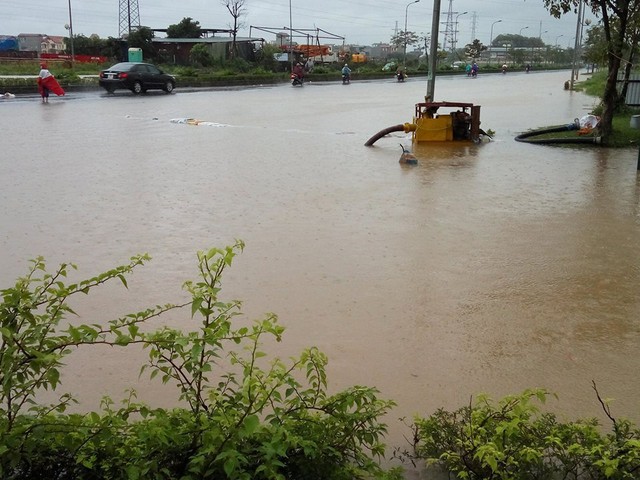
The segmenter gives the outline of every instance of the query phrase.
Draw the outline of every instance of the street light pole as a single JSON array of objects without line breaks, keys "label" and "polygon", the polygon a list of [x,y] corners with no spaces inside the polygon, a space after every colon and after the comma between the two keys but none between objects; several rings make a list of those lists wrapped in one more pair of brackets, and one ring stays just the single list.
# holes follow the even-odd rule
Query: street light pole
[{"label": "street light pole", "polygon": [[[519,32],[519,36],[522,37],[522,31],[529,28],[528,26],[521,28]],[[524,59],[524,54],[523,52],[522,58]]]},{"label": "street light pole", "polygon": [[574,81],[578,80],[579,71],[579,67],[577,66],[578,58],[578,53],[580,49],[581,44],[581,40],[583,11],[583,0],[579,0],[577,19],[576,32],[574,48],[572,66],[572,70],[570,84],[570,90],[573,91],[574,85]]},{"label": "street light pole", "polygon": [[292,11],[291,0],[289,0],[289,51],[290,69],[292,73],[293,71],[293,63],[294,63],[292,46],[293,42],[292,35]]},{"label": "street light pole", "polygon": [[[542,37],[543,34],[548,32],[549,31],[539,32],[539,42],[540,46],[539,49],[541,49],[543,44]],[[531,61],[534,62],[534,46],[532,41],[531,48]],[[539,55],[537,56],[541,59],[542,58],[541,55]]]},{"label": "street light pole", "polygon": [[490,42],[489,49],[489,64],[491,61],[491,53],[493,38],[493,28],[496,23],[498,23],[502,22],[502,19],[501,19],[492,23],[491,26]]},{"label": "street light pole", "polygon": [[74,51],[74,43],[73,34],[72,19],[71,0],[68,0],[69,23],[69,29],[71,54],[71,58],[72,68],[74,67],[75,58]]},{"label": "street light pole", "polygon": [[561,35],[557,36],[555,42],[555,46],[557,49],[558,45],[558,39],[564,36],[562,33]]},{"label": "street light pole", "polygon": [[407,28],[408,10],[409,6],[415,3],[417,3],[421,0],[415,0],[406,5],[405,12],[405,19],[404,38],[403,59],[403,65],[406,70],[406,60],[407,38]]},{"label": "street light pole", "polygon": [[559,38],[563,37],[565,35],[561,34],[556,37],[553,52],[553,60],[554,64],[556,64],[558,60],[559,55],[558,52],[558,42]]},{"label": "street light pole", "polygon": [[454,38],[452,50],[453,51],[455,52],[457,45],[458,22],[459,17],[468,13],[467,11],[466,11],[456,15],[455,24]]}]

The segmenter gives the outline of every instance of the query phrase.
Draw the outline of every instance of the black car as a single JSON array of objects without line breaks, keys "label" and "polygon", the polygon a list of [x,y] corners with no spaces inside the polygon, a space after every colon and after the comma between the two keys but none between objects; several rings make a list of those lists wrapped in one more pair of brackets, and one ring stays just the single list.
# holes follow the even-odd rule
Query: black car
[{"label": "black car", "polygon": [[112,93],[117,89],[129,89],[135,94],[143,93],[150,89],[161,89],[168,93],[172,92],[175,87],[175,78],[151,64],[135,62],[122,62],[100,72],[99,79],[99,85],[104,88],[108,93]]}]

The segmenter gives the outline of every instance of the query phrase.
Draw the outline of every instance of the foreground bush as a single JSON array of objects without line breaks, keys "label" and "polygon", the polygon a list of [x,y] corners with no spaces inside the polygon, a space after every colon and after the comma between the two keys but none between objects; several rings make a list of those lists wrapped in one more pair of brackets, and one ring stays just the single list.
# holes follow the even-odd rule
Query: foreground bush
[{"label": "foreground bush", "polygon": [[603,435],[596,419],[564,423],[560,423],[554,414],[541,412],[536,402],[543,404],[549,394],[542,390],[526,390],[521,395],[508,396],[495,403],[485,396],[479,396],[475,403],[452,412],[441,409],[426,418],[417,417],[412,427],[414,435],[412,452],[404,452],[402,457],[414,461],[419,459],[452,473],[461,479],[539,480],[558,479],[640,479],[640,433],[629,421],[613,418],[607,402],[601,398],[594,383],[594,389],[604,411],[613,424],[611,433]]},{"label": "foreground bush", "polygon": [[[238,326],[235,317],[241,316],[240,301],[224,302],[219,299],[221,276],[244,245],[240,242],[231,247],[198,253],[199,280],[184,284],[192,299],[187,304],[158,306],[99,325],[59,326],[72,313],[68,300],[115,279],[126,285],[126,276],[150,259],[146,256],[134,257],[130,263],[78,283],[64,283],[71,265],[62,265],[53,273],[47,273],[43,258],[36,259],[27,275],[16,282],[15,286],[1,291],[0,320],[0,384],[0,477],[4,479],[319,479],[392,478],[375,461],[385,452],[382,440],[387,427],[379,420],[394,404],[380,399],[375,388],[355,386],[331,396],[327,393],[326,356],[312,346],[287,363],[277,358],[269,359],[260,346],[264,336],[280,341],[284,330],[272,313],[248,326]],[[166,384],[178,386],[183,407],[170,410],[158,409],[138,402],[131,391],[118,408],[110,398],[103,399],[101,411],[82,414],[64,413],[74,398],[65,392],[54,405],[40,405],[34,401],[40,389],[57,389],[64,358],[77,347],[104,344],[122,348],[139,343],[149,351],[149,362],[141,368]],[[190,307],[189,313],[200,320],[199,330],[187,332],[166,327],[144,334],[141,328],[167,312]]]}]

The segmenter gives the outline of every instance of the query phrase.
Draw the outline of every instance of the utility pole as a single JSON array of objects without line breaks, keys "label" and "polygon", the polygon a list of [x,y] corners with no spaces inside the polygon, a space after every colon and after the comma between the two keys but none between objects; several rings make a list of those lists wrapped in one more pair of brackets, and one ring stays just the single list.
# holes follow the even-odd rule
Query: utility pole
[{"label": "utility pole", "polygon": [[437,51],[439,32],[439,23],[441,0],[434,0],[432,19],[431,40],[430,49],[429,66],[427,78],[427,92],[425,98],[426,102],[435,102],[435,74],[437,67]]},{"label": "utility pole", "polygon": [[74,40],[73,33],[72,12],[71,5],[71,0],[68,0],[68,4],[69,22],[68,26],[69,34],[70,45],[71,55],[71,63],[73,69],[75,65]]}]

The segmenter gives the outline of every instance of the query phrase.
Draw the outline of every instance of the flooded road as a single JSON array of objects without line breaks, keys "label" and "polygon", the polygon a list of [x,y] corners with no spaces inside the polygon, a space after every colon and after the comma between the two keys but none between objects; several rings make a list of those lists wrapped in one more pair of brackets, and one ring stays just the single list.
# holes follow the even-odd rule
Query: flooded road
[{"label": "flooded road", "polygon": [[[42,254],[51,268],[64,261],[75,262],[86,278],[126,262],[134,254],[148,252],[154,260],[131,277],[128,292],[117,286],[93,293],[76,308],[83,322],[94,323],[157,304],[182,300],[181,283],[196,276],[195,251],[245,240],[246,248],[223,280],[223,299],[244,299],[244,310],[251,319],[274,311],[287,329],[283,342],[269,349],[285,359],[314,344],[329,355],[329,380],[332,391],[354,384],[374,385],[399,404],[390,417],[390,445],[402,444],[405,431],[396,418],[467,405],[470,396],[484,391],[495,397],[543,386],[560,396],[549,407],[568,418],[600,415],[590,382],[594,380],[603,396],[614,398],[613,413],[639,421],[640,314],[640,183],[636,174],[637,150],[567,149],[516,143],[513,136],[531,128],[568,123],[588,113],[596,100],[562,88],[569,72],[438,78],[436,99],[481,104],[482,128],[495,130],[495,142],[477,146],[417,147],[418,167],[399,166],[400,144],[411,145],[408,135],[396,134],[381,139],[370,149],[362,144],[381,129],[411,120],[415,103],[422,101],[427,88],[425,79],[411,78],[403,84],[388,81],[273,86],[143,95],[82,93],[40,104],[35,96],[0,103],[3,146],[0,183],[0,284],[3,289],[28,270],[28,260]],[[81,350],[70,357],[62,387],[76,393],[85,406],[96,409],[103,394],[119,400],[128,386],[137,387],[141,399],[160,406],[174,403],[175,391],[137,378],[139,359],[109,349],[99,355]],[[165,320],[175,326],[193,327],[186,311]],[[187,116],[212,124],[196,126],[170,122]]]}]

